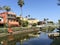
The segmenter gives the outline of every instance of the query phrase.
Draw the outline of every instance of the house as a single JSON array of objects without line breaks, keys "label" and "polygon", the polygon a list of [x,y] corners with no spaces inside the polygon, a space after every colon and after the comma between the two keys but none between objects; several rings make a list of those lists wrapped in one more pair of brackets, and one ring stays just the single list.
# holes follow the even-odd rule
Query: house
[{"label": "house", "polygon": [[16,14],[12,12],[2,12],[4,13],[0,13],[0,26],[4,26],[4,24],[8,24],[10,26],[19,26],[19,24],[16,19]]},{"label": "house", "polygon": [[29,25],[30,24],[36,23],[37,25],[37,21],[38,22],[40,21],[34,18],[28,18]]},{"label": "house", "polygon": [[28,18],[28,22],[30,27],[34,24],[36,24],[40,21],[34,18]]}]

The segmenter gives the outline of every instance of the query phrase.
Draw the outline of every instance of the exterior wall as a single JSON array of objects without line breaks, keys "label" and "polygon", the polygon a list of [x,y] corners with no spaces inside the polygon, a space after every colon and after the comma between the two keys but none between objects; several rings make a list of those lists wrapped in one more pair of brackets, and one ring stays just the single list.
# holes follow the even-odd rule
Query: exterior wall
[{"label": "exterior wall", "polygon": [[28,18],[23,18],[25,17],[20,16],[20,20],[27,21],[28,21]]},{"label": "exterior wall", "polygon": [[31,24],[36,23],[40,21],[36,19],[31,19],[20,17],[20,19],[24,21],[28,21],[30,25]]},{"label": "exterior wall", "polygon": [[32,25],[32,24],[36,23],[36,24],[40,21],[36,19],[28,19],[29,26],[27,27],[31,27]]},{"label": "exterior wall", "polygon": [[37,20],[28,20],[29,23],[34,24],[32,23],[37,23],[39,21]]},{"label": "exterior wall", "polygon": [[0,13],[0,19],[1,17],[3,21],[0,21],[0,24],[2,24],[6,23],[6,17],[7,19],[6,14],[7,13]]}]

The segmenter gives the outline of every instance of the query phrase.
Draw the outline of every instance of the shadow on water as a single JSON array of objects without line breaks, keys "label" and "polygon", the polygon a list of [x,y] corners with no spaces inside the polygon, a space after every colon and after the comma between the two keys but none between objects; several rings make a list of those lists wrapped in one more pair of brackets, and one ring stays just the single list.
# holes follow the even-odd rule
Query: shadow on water
[{"label": "shadow on water", "polygon": [[53,39],[53,43],[52,41],[51,45],[60,45],[60,37],[56,37],[58,38]]}]

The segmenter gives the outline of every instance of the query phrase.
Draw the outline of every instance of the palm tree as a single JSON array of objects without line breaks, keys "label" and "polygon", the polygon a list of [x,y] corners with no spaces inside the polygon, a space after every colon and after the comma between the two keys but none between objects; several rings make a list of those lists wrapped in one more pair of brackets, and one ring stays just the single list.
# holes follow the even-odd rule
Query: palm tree
[{"label": "palm tree", "polygon": [[[18,3],[18,4],[21,8],[21,14],[20,15],[22,16],[22,6],[24,5],[24,1],[23,0],[19,0]],[[22,27],[22,23],[21,21],[21,25]],[[24,18],[22,18],[22,19],[23,19]]]},{"label": "palm tree", "polygon": [[48,19],[44,18],[44,21],[50,20],[47,18]]},{"label": "palm tree", "polygon": [[30,17],[30,15],[27,16]]},{"label": "palm tree", "polygon": [[3,9],[7,11],[8,12],[12,9],[8,6],[3,6]]},{"label": "palm tree", "polygon": [[60,0],[58,0],[58,4],[57,2],[58,6],[60,6]]},{"label": "palm tree", "polygon": [[28,15],[28,18],[30,18],[30,15]]},{"label": "palm tree", "polygon": [[19,0],[18,3],[18,4],[21,8],[21,16],[22,14],[22,6],[24,5],[24,1],[23,0]]},{"label": "palm tree", "polygon": [[27,15],[26,18],[30,18],[30,15]]}]

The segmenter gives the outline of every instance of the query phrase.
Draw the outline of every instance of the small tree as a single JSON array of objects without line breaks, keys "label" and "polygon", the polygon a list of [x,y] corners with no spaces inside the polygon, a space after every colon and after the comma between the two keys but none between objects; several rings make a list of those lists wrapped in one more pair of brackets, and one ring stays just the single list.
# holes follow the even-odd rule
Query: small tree
[{"label": "small tree", "polygon": [[3,9],[7,11],[7,12],[11,10],[12,9],[8,6],[3,6]]},{"label": "small tree", "polygon": [[32,26],[36,26],[38,24],[34,23],[33,22]]},{"label": "small tree", "polygon": [[27,27],[28,25],[28,21],[23,21],[22,25],[23,27]]},{"label": "small tree", "polygon": [[54,24],[54,22],[52,21],[47,21],[47,23]]}]

